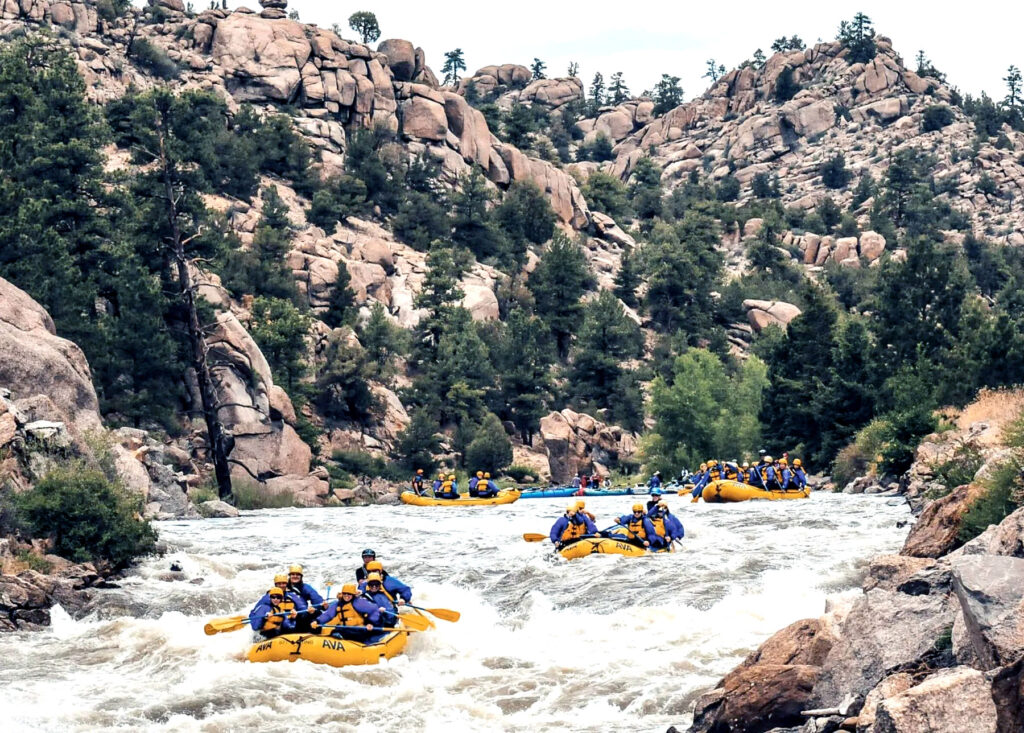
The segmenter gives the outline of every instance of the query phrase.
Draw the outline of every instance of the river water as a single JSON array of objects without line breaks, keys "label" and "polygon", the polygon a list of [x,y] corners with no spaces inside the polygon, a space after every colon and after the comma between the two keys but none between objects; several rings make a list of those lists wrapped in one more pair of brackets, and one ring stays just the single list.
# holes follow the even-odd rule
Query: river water
[{"label": "river water", "polygon": [[[249,512],[237,519],[161,523],[158,530],[170,553],[146,561],[116,589],[101,592],[89,617],[75,621],[58,608],[50,632],[0,635],[0,683],[6,727],[43,731],[382,731],[660,731],[689,723],[691,702],[772,633],[794,620],[822,613],[826,596],[855,588],[866,561],[875,554],[898,550],[907,532],[896,525],[910,515],[905,505],[875,497],[814,494],[808,500],[709,505],[668,498],[686,528],[685,552],[644,557],[592,556],[569,562],[552,554],[550,545],[522,541],[522,532],[546,532],[564,509],[566,499],[522,500],[510,506],[469,508],[367,507]],[[405,655],[378,666],[340,669],[306,663],[251,664],[243,659],[251,637],[248,630],[205,637],[202,626],[209,616],[245,613],[289,562],[304,564],[307,581],[321,587],[351,580],[363,547],[374,547],[385,568],[414,588],[414,603],[461,611],[460,623],[438,621],[436,631],[413,635]],[[600,527],[610,526],[613,515],[628,513],[633,497],[588,499]],[[182,573],[168,572],[172,560],[182,564]]]}]

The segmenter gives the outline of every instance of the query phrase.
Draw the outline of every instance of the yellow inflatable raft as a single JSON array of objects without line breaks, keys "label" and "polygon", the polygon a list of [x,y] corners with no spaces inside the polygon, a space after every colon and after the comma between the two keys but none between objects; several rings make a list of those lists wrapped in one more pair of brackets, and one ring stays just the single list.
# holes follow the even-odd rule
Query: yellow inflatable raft
[{"label": "yellow inflatable raft", "polygon": [[[592,554],[616,554],[636,557],[650,554],[650,551],[624,540],[613,537],[590,537],[577,540],[559,550],[560,554],[567,559],[576,559]],[[674,547],[670,546],[667,548],[653,552],[672,552]]]},{"label": "yellow inflatable raft", "polygon": [[300,659],[319,664],[325,664],[336,667],[377,664],[381,659],[389,659],[401,653],[407,644],[409,634],[401,632],[390,632],[377,641],[368,644],[313,634],[287,634],[253,644],[246,655],[250,662],[296,661]]},{"label": "yellow inflatable raft", "polygon": [[418,506],[475,506],[509,504],[518,500],[522,494],[519,490],[500,490],[497,496],[488,498],[473,498],[463,494],[459,499],[443,499],[417,495],[413,492],[409,491],[404,492],[400,495],[400,499],[403,503]]},{"label": "yellow inflatable raft", "polygon": [[769,491],[747,484],[730,480],[720,480],[709,483],[700,496],[705,502],[712,503],[738,502],[757,499],[768,500],[801,499],[810,496],[810,488],[799,491]]}]

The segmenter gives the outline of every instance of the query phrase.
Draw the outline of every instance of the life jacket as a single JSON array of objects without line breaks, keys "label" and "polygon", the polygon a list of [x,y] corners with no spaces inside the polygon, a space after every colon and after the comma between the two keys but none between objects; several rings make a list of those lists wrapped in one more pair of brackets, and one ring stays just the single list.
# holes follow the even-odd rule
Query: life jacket
[{"label": "life jacket", "polygon": [[353,601],[345,602],[339,600],[335,610],[335,616],[331,619],[327,625],[337,625],[353,627],[358,626],[365,626],[367,623],[366,617],[354,608],[354,598]]},{"label": "life jacket", "polygon": [[453,489],[453,481],[447,480],[442,483],[442,489],[443,493],[451,493]]},{"label": "life jacket", "polygon": [[423,489],[424,480],[421,476],[417,476],[413,478],[412,483],[413,488],[419,493]]},{"label": "life jacket", "polygon": [[665,515],[660,515],[656,516],[648,516],[654,528],[657,535],[662,538],[666,537],[665,520]]},{"label": "life jacket", "polygon": [[738,479],[738,471],[735,467],[727,465],[725,473],[725,478],[729,480],[734,480],[734,481]]},{"label": "life jacket", "polygon": [[562,542],[578,538],[586,534],[586,527],[585,522],[576,522],[570,519],[567,527],[564,531],[561,538]]},{"label": "life jacket", "polygon": [[643,526],[644,517],[638,518],[632,517],[626,526],[633,538],[638,538],[642,540],[647,540],[646,532]]},{"label": "life jacket", "polygon": [[718,466],[708,469],[709,482],[712,481],[716,481],[721,479],[722,475],[720,468]]},{"label": "life jacket", "polygon": [[277,609],[272,610],[273,615],[266,619],[261,631],[272,631],[281,627],[285,619],[285,614],[292,612],[295,608],[295,603],[286,594],[284,598]]}]

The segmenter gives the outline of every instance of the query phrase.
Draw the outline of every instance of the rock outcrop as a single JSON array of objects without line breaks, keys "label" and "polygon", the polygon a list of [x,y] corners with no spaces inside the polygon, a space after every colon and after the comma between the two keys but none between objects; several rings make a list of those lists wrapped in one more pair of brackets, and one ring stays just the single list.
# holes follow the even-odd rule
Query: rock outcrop
[{"label": "rock outcrop", "polygon": [[588,415],[565,409],[559,412],[552,412],[540,420],[539,436],[542,444],[540,448],[547,453],[551,478],[555,483],[568,484],[577,472],[596,473],[607,476],[610,468],[615,466],[619,460],[633,456],[637,447],[637,436],[617,426],[609,426]]}]

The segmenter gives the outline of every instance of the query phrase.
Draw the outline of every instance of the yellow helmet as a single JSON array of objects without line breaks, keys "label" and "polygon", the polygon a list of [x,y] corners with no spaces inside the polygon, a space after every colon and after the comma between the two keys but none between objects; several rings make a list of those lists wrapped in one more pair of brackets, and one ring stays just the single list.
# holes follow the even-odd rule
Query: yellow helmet
[{"label": "yellow helmet", "polygon": [[381,571],[383,570],[382,564],[378,561],[372,561],[367,563],[365,567],[368,572]]},{"label": "yellow helmet", "polygon": [[577,510],[583,509],[585,506],[585,501],[581,500],[576,501],[576,506]]},{"label": "yellow helmet", "polygon": [[417,469],[416,474],[419,475],[424,473],[423,469]]},{"label": "yellow helmet", "polygon": [[279,596],[283,597],[284,593],[282,589],[275,586],[268,590],[268,594],[271,596]]},{"label": "yellow helmet", "polygon": [[303,575],[303,567],[297,564],[289,566],[289,574],[296,574]]},{"label": "yellow helmet", "polygon": [[287,575],[283,574],[276,574],[274,577],[274,584],[281,583],[287,583],[289,579]]},{"label": "yellow helmet", "polygon": [[794,467],[801,467],[802,463],[801,459],[797,458],[796,457],[793,462]]},{"label": "yellow helmet", "polygon": [[477,470],[476,475],[479,478],[483,478],[484,476],[484,472],[480,471],[478,471]]},{"label": "yellow helmet", "polygon": [[566,513],[567,513],[571,515],[576,513],[577,511],[577,507],[575,504],[571,504],[566,507]]},{"label": "yellow helmet", "polygon": [[483,478],[489,479],[491,478],[491,474],[489,472],[485,472]]},{"label": "yellow helmet", "polygon": [[367,574],[366,579],[367,584],[374,582],[382,582],[382,577],[380,573],[376,572],[371,572]]},{"label": "yellow helmet", "polygon": [[787,459],[783,457],[783,458],[780,459],[779,462],[781,465],[788,465],[788,463]]},{"label": "yellow helmet", "polygon": [[448,476],[448,480],[452,480],[452,481],[456,480],[456,476],[455,474],[451,474]]},{"label": "yellow helmet", "polygon": [[718,464],[717,460],[713,459],[712,459],[707,462],[708,467],[714,467],[718,466]]},{"label": "yellow helmet", "polygon": [[358,595],[358,588],[356,584],[352,583],[347,583],[342,586],[341,590],[338,594],[339,599],[343,594]]},{"label": "yellow helmet", "polygon": [[644,505],[639,503],[633,505],[632,510],[634,512],[640,511],[644,511]]},{"label": "yellow helmet", "polygon": [[445,479],[445,475],[442,470],[442,472],[439,472],[438,477],[439,479],[443,480]]},{"label": "yellow helmet", "polygon": [[774,459],[770,456],[766,454],[763,458],[764,463],[769,464],[773,463]]}]

